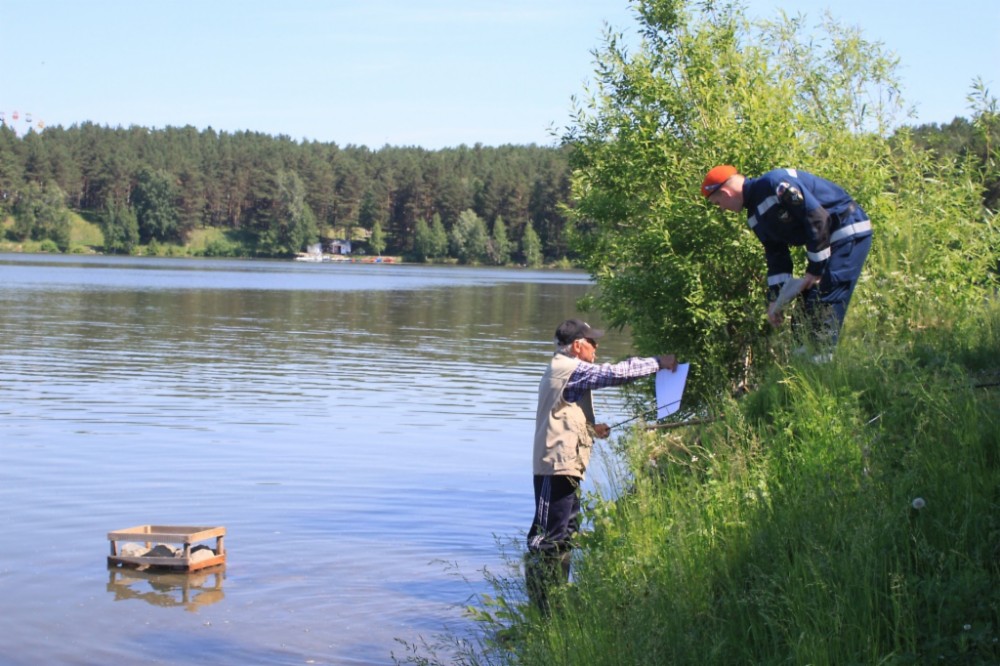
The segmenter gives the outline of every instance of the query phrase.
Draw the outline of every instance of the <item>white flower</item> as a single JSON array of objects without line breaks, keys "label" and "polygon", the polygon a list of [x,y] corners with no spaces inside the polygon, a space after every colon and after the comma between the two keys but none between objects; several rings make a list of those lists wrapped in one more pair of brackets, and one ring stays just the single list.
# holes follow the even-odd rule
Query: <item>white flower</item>
[{"label": "white flower", "polygon": [[920,497],[917,497],[913,499],[911,504],[914,509],[919,510],[923,508],[926,504],[924,499]]}]

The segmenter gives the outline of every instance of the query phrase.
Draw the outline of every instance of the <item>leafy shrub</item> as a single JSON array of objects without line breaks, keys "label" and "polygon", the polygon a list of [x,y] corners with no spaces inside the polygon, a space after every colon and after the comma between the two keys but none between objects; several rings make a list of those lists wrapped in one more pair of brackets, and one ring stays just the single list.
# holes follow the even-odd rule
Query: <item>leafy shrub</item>
[{"label": "leafy shrub", "polygon": [[236,257],[243,256],[242,247],[223,238],[216,238],[207,243],[203,254],[207,257]]},{"label": "leafy shrub", "polygon": [[742,216],[721,213],[704,201],[697,188],[708,167],[729,162],[750,176],[781,166],[802,168],[842,184],[870,214],[875,228],[874,248],[847,321],[877,318],[876,333],[887,334],[921,324],[946,301],[972,302],[990,292],[998,230],[983,217],[981,175],[960,162],[935,162],[930,155],[904,140],[893,151],[884,135],[901,104],[892,58],[857,32],[828,20],[817,35],[799,17],[752,24],[730,4],[649,0],[636,3],[643,43],[632,53],[611,33],[598,57],[596,86],[586,108],[579,109],[567,140],[573,144],[573,189],[577,202],[571,212],[575,244],[598,287],[584,305],[598,309],[613,326],[629,326],[640,349],[649,353],[671,351],[694,363],[688,385],[691,396],[707,401],[749,382],[768,359],[781,358],[787,334],[771,335],[764,318],[764,255]]}]

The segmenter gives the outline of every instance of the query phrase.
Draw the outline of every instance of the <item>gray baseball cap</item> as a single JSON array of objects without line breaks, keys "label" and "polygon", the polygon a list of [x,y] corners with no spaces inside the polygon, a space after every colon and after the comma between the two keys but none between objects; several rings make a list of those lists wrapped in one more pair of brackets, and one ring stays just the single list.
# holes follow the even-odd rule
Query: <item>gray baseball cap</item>
[{"label": "gray baseball cap", "polygon": [[592,328],[588,323],[578,319],[570,319],[561,323],[556,330],[555,337],[557,342],[561,345],[568,345],[578,339],[599,339],[604,335],[604,331]]}]

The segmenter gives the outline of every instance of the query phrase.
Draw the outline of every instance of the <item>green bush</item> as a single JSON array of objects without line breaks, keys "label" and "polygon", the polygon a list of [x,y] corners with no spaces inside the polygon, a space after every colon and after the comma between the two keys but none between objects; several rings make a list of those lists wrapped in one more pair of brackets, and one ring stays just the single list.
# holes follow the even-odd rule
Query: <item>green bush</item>
[{"label": "green bush", "polygon": [[705,202],[698,187],[705,172],[714,164],[731,163],[751,177],[776,167],[799,167],[834,180],[851,192],[871,216],[875,230],[874,248],[847,322],[875,319],[879,335],[925,324],[942,302],[974,302],[994,287],[998,234],[981,207],[983,175],[962,163],[942,161],[902,140],[891,147],[884,135],[900,105],[892,58],[857,32],[827,21],[817,33],[796,17],[755,24],[729,5],[668,0],[635,2],[644,39],[640,48],[630,52],[613,33],[598,57],[597,82],[588,107],[579,109],[571,135],[576,205],[571,210],[575,244],[598,287],[584,306],[597,308],[613,326],[630,326],[639,349],[648,353],[671,351],[694,363],[688,387],[692,397],[710,401],[732,389],[754,381],[754,370],[781,356],[786,334],[771,335],[765,321],[764,254],[742,215],[723,214]]},{"label": "green bush", "polygon": [[216,238],[207,243],[202,256],[211,257],[234,257],[245,256],[243,249],[239,244],[231,242],[222,238]]}]

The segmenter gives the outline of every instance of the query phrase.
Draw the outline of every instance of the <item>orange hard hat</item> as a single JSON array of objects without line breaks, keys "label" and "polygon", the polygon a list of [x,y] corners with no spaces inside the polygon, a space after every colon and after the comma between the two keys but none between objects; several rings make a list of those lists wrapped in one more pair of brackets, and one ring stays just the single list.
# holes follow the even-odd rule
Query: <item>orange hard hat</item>
[{"label": "orange hard hat", "polygon": [[737,169],[730,165],[720,165],[712,168],[706,175],[701,186],[701,192],[706,198],[714,192],[732,176],[738,173]]}]

